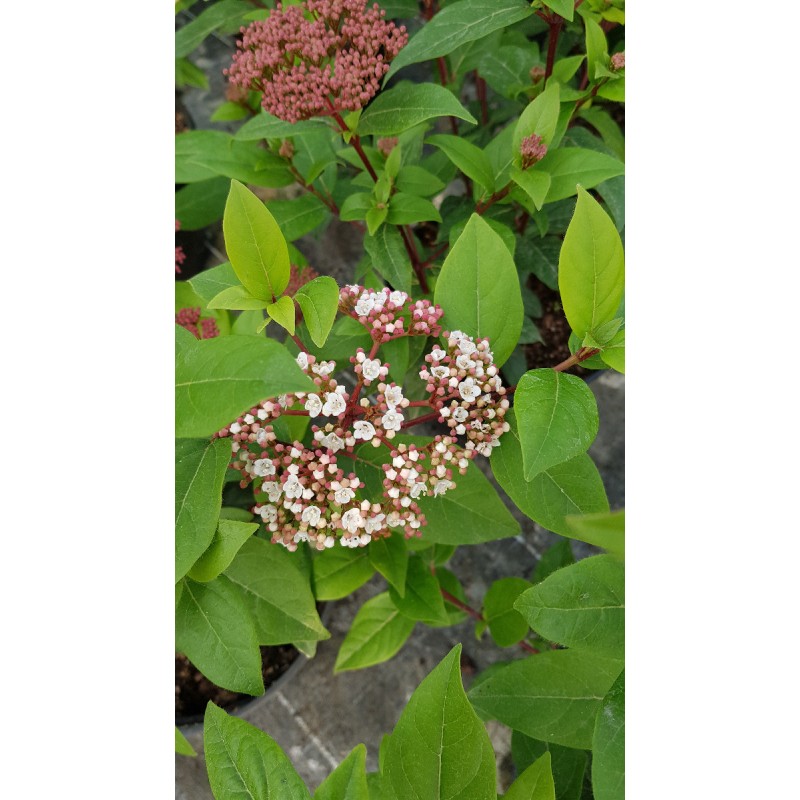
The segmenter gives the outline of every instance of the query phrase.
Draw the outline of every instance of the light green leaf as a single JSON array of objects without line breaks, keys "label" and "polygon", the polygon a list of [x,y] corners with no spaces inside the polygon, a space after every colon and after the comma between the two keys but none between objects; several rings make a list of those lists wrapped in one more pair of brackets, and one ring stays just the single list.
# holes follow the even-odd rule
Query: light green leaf
[{"label": "light green leaf", "polygon": [[551,182],[551,178],[549,174],[537,168],[530,168],[526,170],[522,170],[515,166],[511,168],[510,175],[511,179],[521,187],[530,198],[533,203],[536,210],[541,210],[550,188]]},{"label": "light green leaf", "polygon": [[204,72],[186,58],[175,58],[175,83],[176,89],[182,89],[187,86],[191,86],[207,90],[209,86],[208,79]]},{"label": "light green leaf", "polygon": [[187,578],[184,579],[184,588],[175,612],[176,649],[181,652],[212,682],[231,691],[259,695],[264,693],[261,656],[252,619],[241,595],[233,584],[222,575],[208,583],[197,583]]},{"label": "light green leaf", "polygon": [[591,189],[606,180],[624,174],[624,164],[611,156],[596,151],[583,148],[567,147],[550,150],[536,167],[551,175],[551,185],[547,198],[547,204],[576,195],[578,184],[585,189]]},{"label": "light green leaf", "polygon": [[230,181],[224,175],[214,178],[187,185],[175,193],[175,218],[181,222],[181,230],[192,231],[207,227],[222,217],[226,200],[228,194]]},{"label": "light green leaf", "polygon": [[480,148],[464,139],[453,135],[445,135],[441,134],[428,137],[426,143],[434,145],[443,151],[448,157],[462,172],[489,192],[493,192],[495,188],[494,179],[491,163],[485,153]]},{"label": "light green leaf", "polygon": [[233,180],[223,219],[223,229],[226,247],[230,262],[241,283],[255,296],[269,301],[279,297],[289,283],[290,265],[286,242],[275,220],[262,201],[243,185]]},{"label": "light green leaf", "polygon": [[374,200],[370,193],[358,193],[350,194],[340,206],[340,219],[343,221],[353,221],[365,219],[367,212],[374,206]]},{"label": "light green leaf", "polygon": [[495,719],[534,738],[580,749],[591,748],[594,720],[605,695],[623,668],[621,661],[579,651],[557,650],[544,652],[493,668],[493,672],[474,685],[468,694],[470,702],[484,718]]},{"label": "light green leaf", "polygon": [[315,599],[306,577],[295,564],[291,554],[282,547],[258,538],[251,538],[241,547],[233,561],[223,574],[240,589],[253,618],[259,644],[265,645],[304,641],[323,640],[329,638],[330,634],[323,626],[317,613]]},{"label": "light green leaf", "polygon": [[278,200],[270,201],[267,207],[283,235],[287,241],[294,241],[321,226],[329,218],[329,211],[321,200],[312,194],[307,193],[293,199],[284,201]]},{"label": "light green leaf", "polygon": [[514,603],[521,594],[531,586],[530,582],[518,577],[500,578],[492,583],[484,598],[483,611],[491,636],[500,647],[508,647],[518,643],[527,635],[529,626],[520,612],[515,609]]},{"label": "light green leaf", "polygon": [[551,767],[555,786],[556,800],[580,800],[584,786],[584,779],[588,758],[584,751],[534,739],[518,731],[513,731],[511,744],[513,761],[519,775],[523,771],[547,751],[551,757]]},{"label": "light green leaf", "polygon": [[497,800],[496,773],[494,752],[486,730],[467,700],[462,685],[459,664],[461,645],[457,645],[422,682],[413,694],[386,744],[382,770],[385,785],[396,799],[419,798],[426,800]]},{"label": "light green leaf", "polygon": [[197,756],[196,752],[192,746],[177,726],[175,726],[175,752],[182,755],[191,756]]},{"label": "light green leaf", "polygon": [[625,539],[625,514],[624,510],[612,512],[591,514],[579,516],[566,516],[566,522],[570,530],[569,537],[604,548],[611,554],[624,559]]},{"label": "light green leaf", "polygon": [[502,800],[556,800],[554,780],[551,765],[551,755],[548,751],[527,768],[512,784]]},{"label": "light green leaf", "polygon": [[520,152],[521,144],[523,139],[533,134],[539,135],[547,146],[551,144],[556,128],[560,111],[560,86],[558,82],[550,81],[545,90],[526,106],[515,126],[512,142],[514,162],[518,167],[521,161]]},{"label": "light green leaf", "polygon": [[208,309],[256,310],[262,310],[268,305],[268,301],[254,297],[243,285],[236,285],[223,290],[209,301],[208,305]]},{"label": "light green leaf", "polygon": [[515,607],[525,618],[532,628],[545,638],[574,649],[585,649],[604,655],[621,659],[624,654],[624,565],[612,556],[601,555],[582,560],[556,571],[543,581],[524,592],[515,603]]},{"label": "light green leaf", "polygon": [[262,110],[259,114],[244,124],[235,135],[235,139],[241,141],[262,141],[266,139],[275,139],[287,137],[299,137],[317,134],[320,130],[324,130],[326,126],[322,119],[315,119],[300,121],[293,123],[282,120]]},{"label": "light green leaf", "polygon": [[368,547],[369,560],[372,565],[387,581],[402,598],[405,593],[405,586],[409,559],[404,536],[399,533],[395,533],[390,536],[373,538]]},{"label": "light green leaf", "polygon": [[494,477],[521,511],[547,529],[565,536],[571,536],[571,531],[566,522],[566,515],[602,512],[608,512],[608,502],[601,478],[595,465],[587,454],[581,454],[563,463],[551,467],[528,481],[524,479],[522,454],[513,409],[505,416],[512,428],[501,438],[501,446],[494,449],[491,458]]},{"label": "light green leaf", "polygon": [[599,77],[608,75],[608,48],[605,34],[596,19],[586,14],[584,18],[588,72],[590,79],[595,80]]},{"label": "light green leaf", "polygon": [[411,263],[400,234],[393,226],[382,226],[373,237],[369,235],[364,237],[364,246],[372,261],[373,267],[394,289],[411,293],[412,271]]},{"label": "light green leaf", "polygon": [[274,340],[253,336],[227,336],[203,340],[183,340],[176,353],[175,401],[176,415],[176,435],[183,438],[209,436],[264,399],[289,392],[314,391],[314,385],[297,365],[295,360],[283,346]]},{"label": "light green leaf", "polygon": [[238,551],[245,541],[253,535],[258,528],[258,523],[237,521],[219,518],[217,530],[208,548],[191,568],[189,572],[189,577],[198,582],[207,582],[215,578],[228,567]]},{"label": "light green leaf", "polygon": [[523,0],[462,0],[448,5],[440,11],[415,34],[394,60],[384,82],[400,69],[410,64],[433,59],[450,53],[462,44],[483,38],[496,30],[502,29],[531,15],[533,11],[528,3]]},{"label": "light green leaf", "polygon": [[334,322],[338,308],[339,289],[334,279],[327,276],[320,276],[301,286],[295,294],[294,298],[302,310],[304,322],[314,343],[320,347],[325,344]]},{"label": "light green leaf", "polygon": [[472,336],[489,338],[495,364],[499,367],[505,362],[515,347],[522,328],[523,307],[516,267],[503,239],[477,214],[473,214],[445,260],[435,288],[435,302],[446,310],[441,324],[448,330],[461,330]]},{"label": "light green leaf", "polygon": [[502,46],[496,49],[492,48],[483,53],[480,60],[478,69],[480,76],[494,89],[500,94],[509,99],[515,98],[519,93],[530,85],[530,70],[539,60],[539,50],[534,42],[526,42],[526,47],[512,46]]},{"label": "light green leaf", "polygon": [[388,208],[385,204],[380,207],[374,207],[369,209],[366,214],[365,220],[367,224],[368,234],[374,235],[386,219],[388,215]]},{"label": "light green leaf", "polygon": [[624,374],[625,370],[625,330],[619,331],[607,346],[603,350],[600,354],[600,356],[604,362],[617,371]]},{"label": "light green leaf", "polygon": [[445,188],[445,184],[436,175],[421,167],[412,164],[401,167],[397,177],[396,184],[398,191],[424,197],[429,197],[436,194]]},{"label": "light green leaf", "polygon": [[277,301],[266,306],[267,314],[281,326],[293,335],[295,331],[295,311],[294,302],[292,298],[286,295],[279,297]]},{"label": "light green leaf", "polygon": [[217,295],[224,290],[232,287],[241,285],[229,262],[224,262],[218,266],[205,270],[187,281],[197,294],[207,304]]},{"label": "light green leaf", "polygon": [[574,0],[542,0],[543,4],[551,9],[561,16],[570,21],[573,21],[574,9]]},{"label": "light green leaf", "polygon": [[396,192],[391,198],[388,209],[387,221],[393,225],[402,225],[425,221],[432,221],[441,222],[441,217],[438,211],[431,201],[424,198],[400,192]]},{"label": "light green leaf", "polygon": [[349,595],[371,578],[375,571],[366,548],[348,548],[338,546],[314,554],[313,569],[314,593],[318,601],[336,600]]},{"label": "light green leaf", "polygon": [[370,800],[367,783],[366,770],[366,747],[362,744],[358,744],[351,752],[319,786],[314,795],[314,800]]},{"label": "light green leaf", "polygon": [[596,719],[592,747],[592,782],[595,800],[616,800],[624,796],[625,770],[625,703],[624,672],[622,672],[604,699]]},{"label": "light green leaf", "polygon": [[597,405],[594,395],[583,379],[547,368],[529,370],[519,381],[514,399],[514,407],[523,459],[525,479],[529,481],[546,469],[569,460],[578,454],[586,452],[596,437],[599,425]]},{"label": "light green leaf", "polygon": [[390,598],[400,612],[411,619],[421,621],[431,625],[449,625],[450,621],[444,606],[439,584],[435,575],[431,572],[423,558],[416,556],[412,556],[408,560],[405,591],[402,596],[391,586],[389,590]]},{"label": "light green leaf", "polygon": [[442,116],[453,116],[477,125],[477,120],[466,110],[452,93],[443,87],[433,83],[415,84],[405,82],[379,94],[364,112],[359,123],[358,130],[359,135],[378,135],[385,136],[399,134],[426,120]]},{"label": "light green leaf", "polygon": [[250,336],[257,335],[259,331],[263,329],[264,325],[264,315],[263,310],[258,311],[254,310],[244,311],[238,315],[232,326],[231,333],[238,335],[248,335]]},{"label": "light green leaf", "polygon": [[575,334],[581,338],[594,328],[614,318],[623,295],[624,285],[624,255],[620,237],[611,219],[601,207],[585,190],[580,189],[575,211],[566,233],[559,260],[559,288],[565,314]]},{"label": "light green leaf", "polygon": [[396,654],[410,635],[416,623],[401,614],[392,602],[386,591],[367,601],[358,612],[339,650],[334,669],[334,673],[367,667],[387,661]]},{"label": "light green leaf", "polygon": [[289,760],[275,741],[265,733],[241,719],[230,715],[210,701],[205,712],[204,731],[204,752],[210,785],[215,798],[240,798],[244,800],[311,800],[311,795]]},{"label": "light green leaf", "polygon": [[222,501],[222,489],[231,453],[231,445],[229,439],[220,439],[212,442],[205,440],[177,440],[175,454],[175,583],[181,579],[209,546],[214,537]]}]

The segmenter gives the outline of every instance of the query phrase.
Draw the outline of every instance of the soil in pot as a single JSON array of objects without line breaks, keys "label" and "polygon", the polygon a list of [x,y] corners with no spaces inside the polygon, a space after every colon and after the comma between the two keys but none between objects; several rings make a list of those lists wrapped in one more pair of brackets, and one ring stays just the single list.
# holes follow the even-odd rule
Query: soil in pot
[{"label": "soil in pot", "polygon": [[[229,711],[236,709],[253,699],[251,695],[232,692],[215,685],[204,676],[181,654],[175,654],[175,718],[176,726],[202,722],[207,704],[209,700]],[[261,646],[262,673],[266,689],[285,673],[300,655],[296,648],[289,644],[274,646]]]}]

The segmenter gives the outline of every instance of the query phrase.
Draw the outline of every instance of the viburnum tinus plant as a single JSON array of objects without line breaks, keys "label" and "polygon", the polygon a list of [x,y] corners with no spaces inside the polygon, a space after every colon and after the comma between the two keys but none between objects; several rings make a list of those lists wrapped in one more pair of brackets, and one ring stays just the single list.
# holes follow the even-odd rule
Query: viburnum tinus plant
[{"label": "viburnum tinus plant", "polygon": [[[624,574],[623,512],[610,512],[603,483],[587,451],[598,431],[595,396],[571,367],[624,370],[622,127],[624,70],[622,2],[527,2],[516,0],[398,3],[382,8],[354,0],[315,0],[267,9],[224,0],[178,31],[175,53],[183,60],[211,29],[241,28],[227,72],[229,93],[216,118],[242,124],[235,133],[196,129],[176,136],[176,217],[185,231],[222,219],[228,261],[176,284],[176,645],[211,682],[236,692],[263,693],[259,645],[292,643],[309,657],[327,636],[316,603],[345,597],[378,573],[387,589],[363,604],[338,652],[336,672],[374,666],[396,655],[417,624],[446,627],[469,618],[513,659],[475,680],[463,707],[512,727],[519,772],[548,749],[554,763],[536,760],[546,785],[565,798],[590,770],[595,798],[620,798]],[[500,494],[528,517],[562,537],[531,576],[511,575],[494,582],[477,605],[471,605],[457,576],[444,566],[457,548],[517,535],[520,529]],[[483,766],[473,784],[457,782],[477,766],[442,748],[430,771],[418,769],[425,747],[413,757],[397,727],[378,776],[368,778],[370,797],[496,797]],[[340,286],[307,263],[303,237],[320,232],[334,218],[350,224],[364,247],[352,284]],[[232,753],[251,736],[276,757],[274,743],[210,708],[205,725],[211,783],[218,797],[234,796],[225,762],[213,767],[213,745]],[[562,310],[571,331],[568,354],[530,369],[524,346],[542,339],[545,291],[555,295],[547,312]],[[608,551],[575,563],[567,539],[586,541]],[[429,70],[434,81],[398,81],[410,65]],[[462,687],[448,656],[446,694]],[[288,191],[266,203],[248,188]],[[474,738],[485,757],[479,721]],[[335,772],[327,796],[337,796]],[[412,789],[398,776],[414,774]],[[193,74],[187,61],[177,75]]]}]

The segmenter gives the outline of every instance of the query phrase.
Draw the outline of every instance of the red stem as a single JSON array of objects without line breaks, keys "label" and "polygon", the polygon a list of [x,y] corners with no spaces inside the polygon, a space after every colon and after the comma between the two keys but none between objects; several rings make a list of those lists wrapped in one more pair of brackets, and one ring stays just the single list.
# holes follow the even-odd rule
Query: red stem
[{"label": "red stem", "polygon": [[294,334],[290,334],[291,339],[299,346],[300,350],[308,354],[309,352],[307,348],[301,340]]},{"label": "red stem", "polygon": [[551,75],[553,68],[558,37],[564,21],[560,16],[554,14],[548,21],[549,27],[549,36],[548,49],[544,81],[544,86]]},{"label": "red stem", "polygon": [[486,82],[479,74],[478,70],[475,70],[476,90],[481,109],[481,116],[482,124],[486,125],[488,122],[488,110],[486,88]]},{"label": "red stem", "polygon": [[411,420],[406,421],[401,424],[401,428],[405,429],[409,427],[433,420],[437,419],[440,415],[440,411],[434,411]]},{"label": "red stem", "polygon": [[506,197],[513,187],[513,182],[509,182],[503,189],[491,195],[485,203],[478,203],[476,206],[476,213],[482,215],[496,202]]}]

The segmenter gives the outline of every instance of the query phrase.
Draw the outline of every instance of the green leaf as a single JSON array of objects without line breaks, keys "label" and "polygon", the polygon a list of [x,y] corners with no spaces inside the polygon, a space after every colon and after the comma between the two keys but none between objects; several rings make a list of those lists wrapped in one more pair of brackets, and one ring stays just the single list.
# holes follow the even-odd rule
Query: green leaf
[{"label": "green leaf", "polygon": [[175,752],[182,755],[191,756],[196,756],[197,754],[192,746],[177,726],[175,726]]},{"label": "green leaf", "polygon": [[209,546],[214,537],[222,501],[222,489],[231,454],[231,443],[226,438],[211,442],[204,440],[180,440],[176,442],[175,459],[175,583],[181,579]]},{"label": "green leaf", "polygon": [[550,81],[545,90],[526,106],[514,128],[512,143],[514,162],[519,167],[521,160],[520,151],[522,140],[533,134],[540,136],[547,145],[551,144],[556,128],[560,111],[560,86],[558,82]]},{"label": "green leaf", "polygon": [[404,536],[399,533],[395,533],[390,536],[373,538],[367,549],[372,567],[378,571],[397,592],[402,598],[405,593],[405,586],[409,559]]},{"label": "green leaf", "polygon": [[604,362],[617,371],[624,374],[625,370],[625,330],[620,330],[600,354],[600,356]]},{"label": "green leaf", "polygon": [[519,381],[514,399],[514,407],[523,459],[525,479],[529,481],[546,469],[566,461],[581,453],[586,452],[596,437],[599,425],[597,405],[594,395],[583,379],[547,368],[529,370]]},{"label": "green leaf", "polygon": [[572,565],[556,571],[543,581],[529,589],[520,596],[515,605],[533,629],[547,639],[575,649],[586,649],[604,655],[621,659],[624,654],[624,565],[613,556],[601,555],[581,560]]},{"label": "green leaf", "polygon": [[594,720],[604,696],[622,669],[622,662],[579,651],[557,650],[545,652],[500,666],[473,687],[468,694],[471,703],[484,718],[495,719],[534,738],[580,749],[591,748]]},{"label": "green leaf", "polygon": [[397,177],[396,184],[398,191],[424,197],[428,197],[436,194],[445,188],[444,182],[431,172],[421,167],[412,164],[401,167]]},{"label": "green leaf", "polygon": [[533,203],[536,210],[541,210],[550,188],[551,182],[551,178],[549,174],[539,169],[533,168],[522,170],[516,167],[511,167],[510,176],[513,181],[524,190]]},{"label": "green leaf", "polygon": [[222,217],[230,183],[227,178],[222,176],[186,185],[175,193],[175,218],[181,222],[181,230],[191,231],[202,229],[215,222]]},{"label": "green leaf", "polygon": [[234,121],[245,118],[250,116],[249,109],[241,104],[234,102],[223,102],[214,112],[211,117],[211,122],[217,122]]},{"label": "green leaf", "polygon": [[551,767],[551,756],[549,752],[545,752],[543,756],[528,767],[512,784],[502,800],[556,800],[555,789],[553,774]]},{"label": "green leaf", "polygon": [[624,287],[624,255],[621,240],[612,221],[602,208],[585,190],[580,189],[575,212],[566,233],[559,260],[559,288],[566,317],[576,335],[581,338],[598,326],[614,318],[622,298]]},{"label": "green leaf", "polygon": [[416,623],[400,614],[386,591],[367,601],[358,612],[339,650],[334,669],[335,673],[372,666],[388,660],[396,654],[410,635]]},{"label": "green leaf", "polygon": [[358,744],[351,752],[320,785],[314,795],[314,800],[369,800],[370,796],[368,790],[366,772],[366,747],[362,744]]},{"label": "green leaf", "polygon": [[382,773],[385,783],[395,798],[424,798],[428,800],[444,800],[449,797],[464,800],[496,800],[496,770],[494,753],[486,730],[468,702],[462,686],[459,664],[461,645],[457,645],[422,682],[413,694],[385,746],[385,758],[382,764]]},{"label": "green leaf", "polygon": [[262,110],[259,114],[241,126],[235,135],[235,139],[241,141],[262,141],[266,139],[275,139],[289,137],[302,137],[310,134],[313,135],[326,128],[325,122],[320,119],[314,119],[292,123],[278,118]]},{"label": "green leaf", "polygon": [[563,463],[551,467],[527,482],[524,477],[522,454],[513,409],[505,416],[512,428],[502,436],[501,445],[493,450],[491,461],[494,477],[521,511],[547,529],[565,536],[571,535],[565,519],[567,515],[608,511],[608,502],[601,478],[595,465],[587,454],[581,454]]},{"label": "green leaf", "polygon": [[[448,592],[467,606],[469,603],[462,585],[458,578],[449,570],[439,565],[436,571],[436,576],[441,588]],[[458,624],[467,618],[467,614],[449,600],[444,599],[445,609],[447,613],[450,625]],[[431,560],[438,565],[449,559],[446,553],[441,556],[437,556],[437,551],[443,548],[451,554],[456,550],[454,546],[435,545],[430,551],[424,552],[423,557],[427,560]],[[476,622],[476,628],[480,623]]]},{"label": "green leaf", "polygon": [[294,178],[281,158],[259,147],[258,143],[236,141],[230,134],[214,130],[191,130],[175,135],[175,182],[187,184],[211,179],[220,175],[261,186],[280,187],[292,184]]},{"label": "green leaf", "polygon": [[290,264],[286,242],[275,220],[262,201],[243,185],[234,179],[231,185],[223,219],[223,227],[226,249],[232,266],[241,283],[255,296],[270,301],[281,295],[288,283],[290,275]]},{"label": "green leaf", "polygon": [[570,531],[570,537],[605,549],[611,554],[624,559],[625,541],[625,513],[623,509],[619,511],[566,517],[566,522]]},{"label": "green leaf", "polygon": [[364,246],[372,261],[373,267],[394,289],[411,293],[412,271],[411,263],[400,234],[395,227],[383,226],[374,236],[368,235],[364,237]]},{"label": "green leaf", "polygon": [[514,603],[521,594],[531,586],[530,582],[518,577],[510,577],[497,580],[492,583],[484,598],[483,610],[491,636],[500,647],[508,647],[518,643],[527,635],[529,626],[520,612],[515,609]]},{"label": "green leaf", "polygon": [[527,47],[509,46],[503,46],[496,49],[490,49],[481,56],[478,69],[480,76],[497,92],[507,98],[512,99],[530,85],[530,70],[539,60],[539,53],[535,43],[526,42]]},{"label": "green leaf", "polygon": [[314,385],[298,366],[295,360],[283,346],[274,340],[259,337],[241,336],[227,336],[203,340],[183,340],[177,351],[175,387],[176,435],[183,438],[208,436],[218,431],[265,398],[276,397],[284,393],[302,391],[314,391]]},{"label": "green leaf", "polygon": [[278,200],[270,201],[267,208],[272,215],[286,241],[293,241],[314,230],[323,224],[329,216],[329,211],[321,200],[312,194],[307,193],[293,199],[284,201]]},{"label": "green leaf", "polygon": [[[450,91],[443,87],[433,83],[415,84],[404,82],[388,90],[380,93],[364,112],[359,123],[358,130],[359,135],[378,135],[385,136],[399,134],[426,120],[442,116],[453,116],[477,125],[477,120],[467,111]],[[432,23],[429,23],[423,30],[427,29]]]},{"label": "green leaf", "polygon": [[518,268],[523,272],[531,272],[551,289],[556,290],[558,286],[558,262],[561,245],[561,241],[557,237],[549,236],[542,239],[535,239],[530,236],[517,239],[516,258]]},{"label": "green leaf", "polygon": [[340,219],[343,221],[349,221],[364,220],[368,211],[373,208],[374,202],[372,195],[368,193],[354,193],[346,198],[340,207]]},{"label": "green leaf", "polygon": [[547,204],[575,195],[578,185],[586,189],[592,188],[606,180],[625,173],[623,163],[608,155],[589,149],[569,147],[550,150],[536,166],[551,175],[551,186],[547,198]]},{"label": "green leaf", "polygon": [[208,303],[208,309],[263,310],[267,305],[269,301],[255,297],[242,285],[236,285],[223,290],[212,298]]},{"label": "green leaf", "polygon": [[181,89],[187,86],[192,86],[203,89],[208,89],[209,84],[208,79],[204,72],[186,58],[175,58],[175,83],[176,89]]},{"label": "green leaf", "polygon": [[311,800],[311,795],[289,760],[275,741],[265,733],[241,719],[230,715],[210,701],[205,711],[204,732],[204,750],[209,782],[215,798],[240,798],[250,800]]},{"label": "green leaf", "polygon": [[275,320],[279,325],[285,329],[292,335],[294,335],[295,329],[295,311],[294,302],[292,298],[286,295],[279,297],[277,301],[266,306],[267,313],[271,319]]},{"label": "green leaf", "polygon": [[443,8],[415,34],[394,60],[386,76],[385,81],[402,68],[410,64],[433,59],[450,53],[462,44],[483,38],[496,30],[502,29],[531,15],[533,11],[528,3],[523,0],[461,0]]},{"label": "green leaf", "polygon": [[435,575],[431,572],[423,558],[416,556],[411,556],[408,560],[405,590],[403,596],[391,586],[389,590],[390,598],[400,612],[412,620],[418,620],[431,625],[449,625],[450,621],[444,606],[439,584]]},{"label": "green leaf", "polygon": [[316,609],[316,603],[307,579],[295,564],[291,554],[282,547],[258,538],[251,538],[241,547],[233,561],[224,574],[241,590],[254,621],[259,645],[282,644],[297,641],[311,641],[328,639],[331,635],[322,625]]},{"label": "green leaf", "polygon": [[542,0],[543,4],[551,9],[561,16],[570,21],[573,21],[574,9],[574,0]]},{"label": "green leaf", "polygon": [[224,262],[218,266],[205,270],[192,278],[187,282],[206,304],[225,289],[241,285],[229,262]]},{"label": "green leaf", "polygon": [[212,682],[231,691],[259,695],[264,693],[261,657],[254,624],[242,597],[233,584],[223,575],[208,583],[198,583],[186,578],[175,616],[176,649],[181,652]]},{"label": "green leaf", "polygon": [[314,591],[317,600],[326,601],[339,599],[350,594],[371,578],[375,571],[366,548],[347,548],[339,546],[314,554],[313,569]]},{"label": "green leaf", "polygon": [[384,172],[386,176],[393,181],[397,176],[401,165],[402,151],[402,146],[399,144],[393,148],[388,156],[387,156],[384,167]]},{"label": "green leaf", "polygon": [[473,214],[445,260],[435,288],[435,302],[445,309],[442,325],[447,330],[461,330],[472,336],[489,338],[495,364],[499,367],[505,362],[515,347],[522,328],[523,307],[516,267],[503,239],[477,214]]},{"label": "green leaf", "polygon": [[226,24],[240,20],[251,8],[250,4],[241,0],[222,0],[207,8],[193,20],[176,31],[175,38],[175,56],[178,58],[186,56],[199,46],[209,34]]},{"label": "green leaf", "polygon": [[599,77],[608,75],[608,48],[605,34],[597,20],[587,14],[584,18],[588,74],[591,80],[595,80]]},{"label": "green leaf", "polygon": [[335,321],[324,347],[320,348],[315,346],[304,326],[299,331],[299,337],[309,349],[318,359],[338,361],[342,359],[348,359],[360,346],[368,352],[372,345],[372,340],[365,327],[356,320],[348,316],[343,316]]},{"label": "green leaf", "polygon": [[506,126],[503,130],[496,134],[484,150],[490,161],[494,175],[494,186],[503,187],[508,183],[510,171],[513,161],[514,152],[512,142],[515,127],[513,123]]},{"label": "green leaf", "polygon": [[587,754],[583,751],[533,739],[518,731],[513,731],[511,744],[513,761],[519,774],[545,753],[549,752],[551,759],[551,766],[555,787],[555,800],[580,800],[582,794],[587,763]]},{"label": "green leaf", "polygon": [[431,144],[441,149],[456,166],[467,176],[490,192],[495,190],[494,178],[491,164],[485,153],[475,145],[462,138],[452,135],[435,135],[427,138],[426,143]]},{"label": "green leaf", "polygon": [[217,530],[208,548],[196,562],[189,571],[189,577],[198,582],[207,582],[214,579],[229,566],[239,549],[255,532],[258,528],[258,523],[252,522],[244,522],[219,518]]},{"label": "green leaf", "polygon": [[592,745],[592,783],[595,800],[617,800],[624,795],[625,765],[624,761],[625,733],[624,713],[625,695],[623,671],[604,699],[596,720]]},{"label": "green leaf", "polygon": [[431,201],[424,198],[398,192],[391,197],[388,209],[387,221],[394,225],[403,225],[423,221],[434,221],[441,222],[441,217],[438,211]]},{"label": "green leaf", "polygon": [[313,341],[317,346],[321,347],[325,344],[334,322],[338,308],[339,289],[334,279],[327,276],[320,276],[299,288],[295,294],[294,299],[301,308],[305,324]]},{"label": "green leaf", "polygon": [[544,580],[557,570],[575,563],[572,547],[569,539],[559,537],[556,542],[545,550],[537,563],[531,578],[533,583],[538,583]]},{"label": "green leaf", "polygon": [[386,219],[389,211],[388,207],[385,204],[380,207],[374,207],[369,209],[366,214],[365,220],[367,224],[368,233],[371,235],[375,234]]}]

